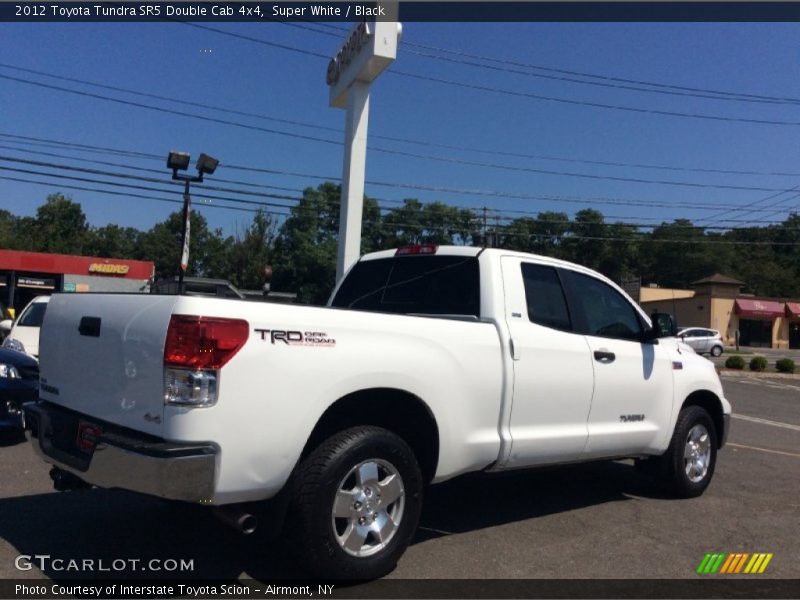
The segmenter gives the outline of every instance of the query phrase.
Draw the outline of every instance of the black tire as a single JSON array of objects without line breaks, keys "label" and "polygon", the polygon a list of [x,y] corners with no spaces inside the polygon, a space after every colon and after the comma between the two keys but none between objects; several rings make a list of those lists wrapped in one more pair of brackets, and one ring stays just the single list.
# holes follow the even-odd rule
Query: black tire
[{"label": "black tire", "polygon": [[722,347],[717,345],[718,346],[713,346],[710,352],[713,357],[717,357],[721,356],[723,352],[723,348]]},{"label": "black tire", "polygon": [[[416,457],[405,441],[390,431],[375,426],[364,426],[342,430],[324,441],[301,462],[293,477],[288,513],[284,526],[284,537],[290,551],[301,560],[304,573],[318,577],[362,580],[378,578],[392,571],[416,532],[421,509],[424,482]],[[341,503],[350,510],[350,517],[334,518],[334,503],[340,490],[343,495],[352,494],[364,502]],[[403,488],[397,500],[387,504],[383,500],[398,493],[398,488],[389,491],[387,482],[398,475]],[[391,515],[400,523],[381,541],[378,533]],[[350,542],[367,555],[354,555],[343,547],[345,540]],[[355,472],[360,465],[359,476],[371,472],[374,464],[376,478],[362,478],[365,482],[362,486]],[[370,528],[370,533],[360,542],[362,532]]]},{"label": "black tire", "polygon": [[[687,406],[680,411],[668,450],[661,458],[661,473],[662,483],[669,492],[680,498],[696,497],[702,494],[708,486],[713,476],[716,463],[717,447],[717,433],[712,418],[706,410],[698,406]],[[707,459],[701,462],[706,465],[704,470],[693,470],[689,464],[702,464],[685,457],[685,453],[690,453],[690,437],[696,438],[697,448],[703,449],[696,454],[700,457],[707,453]],[[707,438],[697,437],[698,433],[704,433]]]}]

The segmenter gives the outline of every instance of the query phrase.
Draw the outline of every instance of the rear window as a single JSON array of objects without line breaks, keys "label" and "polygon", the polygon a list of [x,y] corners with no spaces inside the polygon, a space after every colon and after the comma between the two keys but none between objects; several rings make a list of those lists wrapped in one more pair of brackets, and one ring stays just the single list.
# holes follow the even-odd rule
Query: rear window
[{"label": "rear window", "polygon": [[30,305],[21,315],[17,324],[20,326],[41,327],[47,306],[47,302],[37,302]]},{"label": "rear window", "polygon": [[479,265],[477,257],[449,256],[407,256],[359,262],[349,273],[332,302],[334,307],[380,312],[407,314],[458,315],[480,317]]}]

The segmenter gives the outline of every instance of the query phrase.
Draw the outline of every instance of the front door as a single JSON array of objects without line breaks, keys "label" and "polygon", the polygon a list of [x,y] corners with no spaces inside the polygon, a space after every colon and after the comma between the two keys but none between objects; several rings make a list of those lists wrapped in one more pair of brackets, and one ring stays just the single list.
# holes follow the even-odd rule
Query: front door
[{"label": "front door", "polygon": [[794,322],[789,324],[789,345],[790,349],[800,349],[800,322]]},{"label": "front door", "polygon": [[590,275],[564,270],[567,279],[571,312],[577,329],[584,333],[590,350],[594,372],[594,392],[588,422],[588,441],[583,455],[596,458],[630,454],[663,447],[667,433],[663,424],[670,422],[673,405],[673,357],[668,346],[670,340],[643,341],[643,320],[630,301],[619,291],[604,281]]},{"label": "front door", "polygon": [[571,461],[581,458],[587,439],[587,421],[591,405],[593,386],[593,367],[585,337],[574,332],[557,268],[513,257],[503,257],[501,261],[504,285],[506,318],[513,344],[514,385],[510,427],[512,442],[511,456],[505,466],[518,467]]}]

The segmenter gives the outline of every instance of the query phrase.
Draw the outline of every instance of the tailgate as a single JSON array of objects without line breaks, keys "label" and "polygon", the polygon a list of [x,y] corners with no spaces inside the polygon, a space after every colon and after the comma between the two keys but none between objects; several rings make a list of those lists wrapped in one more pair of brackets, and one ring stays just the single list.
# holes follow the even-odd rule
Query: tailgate
[{"label": "tailgate", "polygon": [[56,294],[52,298],[47,309],[40,336],[40,398],[99,419],[155,435],[161,435],[164,406],[163,375],[163,356],[165,339],[176,296],[137,294]]}]

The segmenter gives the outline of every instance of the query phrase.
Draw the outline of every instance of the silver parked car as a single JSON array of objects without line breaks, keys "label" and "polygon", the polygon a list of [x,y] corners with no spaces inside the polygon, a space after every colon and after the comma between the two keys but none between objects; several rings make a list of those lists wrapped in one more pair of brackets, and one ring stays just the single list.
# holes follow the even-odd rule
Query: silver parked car
[{"label": "silver parked car", "polygon": [[699,354],[708,353],[715,357],[719,356],[723,353],[724,345],[719,331],[711,329],[696,327],[692,327],[682,329],[678,331],[678,337],[685,343],[691,347]]}]

